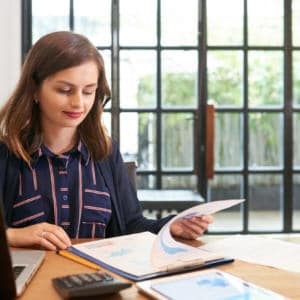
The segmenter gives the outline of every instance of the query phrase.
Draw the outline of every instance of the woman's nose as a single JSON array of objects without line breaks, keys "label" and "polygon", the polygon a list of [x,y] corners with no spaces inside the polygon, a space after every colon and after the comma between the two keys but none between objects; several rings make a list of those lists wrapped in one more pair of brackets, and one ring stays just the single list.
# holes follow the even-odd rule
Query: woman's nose
[{"label": "woman's nose", "polygon": [[71,101],[71,105],[74,107],[81,107],[83,102],[82,95],[81,91],[79,91],[77,92],[72,95]]}]

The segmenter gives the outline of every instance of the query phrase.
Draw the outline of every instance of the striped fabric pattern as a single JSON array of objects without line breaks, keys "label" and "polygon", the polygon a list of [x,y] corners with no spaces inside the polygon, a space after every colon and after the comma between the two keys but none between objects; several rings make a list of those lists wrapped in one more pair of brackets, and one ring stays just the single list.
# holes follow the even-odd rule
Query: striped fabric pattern
[{"label": "striped fabric pattern", "polygon": [[92,238],[105,237],[105,231],[111,217],[111,203],[110,194],[100,170],[97,169],[95,162],[91,158],[84,144],[80,142],[73,149],[62,155],[57,156],[43,145],[40,148],[33,156],[33,162],[30,167],[24,163],[20,166],[18,195],[13,204],[13,226],[18,227],[22,227],[42,222],[46,222],[53,223],[62,227],[73,238]]}]

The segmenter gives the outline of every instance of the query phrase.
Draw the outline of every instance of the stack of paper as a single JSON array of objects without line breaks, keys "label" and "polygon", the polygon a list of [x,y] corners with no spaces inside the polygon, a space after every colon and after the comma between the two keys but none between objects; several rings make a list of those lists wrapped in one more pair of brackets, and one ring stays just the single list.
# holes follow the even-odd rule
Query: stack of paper
[{"label": "stack of paper", "polygon": [[257,264],[269,266],[294,272],[300,272],[300,245],[276,239],[251,236],[247,235],[239,235],[219,240],[200,247],[203,250],[222,253],[223,255],[230,256],[234,258]]}]

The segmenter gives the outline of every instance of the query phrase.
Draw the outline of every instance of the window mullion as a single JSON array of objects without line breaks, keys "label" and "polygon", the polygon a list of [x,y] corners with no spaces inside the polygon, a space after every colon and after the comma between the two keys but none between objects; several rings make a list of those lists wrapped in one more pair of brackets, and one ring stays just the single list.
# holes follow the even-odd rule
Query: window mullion
[{"label": "window mullion", "polygon": [[119,86],[120,68],[120,60],[119,62],[120,57],[119,53],[120,49],[119,38],[119,0],[112,0],[112,9],[111,38],[112,44],[111,53],[112,61],[111,59],[112,71],[112,88],[111,86],[112,92],[111,113],[112,115],[111,120],[112,136],[116,141],[120,142],[120,90]]},{"label": "window mullion", "polygon": [[22,51],[21,56],[22,54],[21,60],[23,64],[25,57],[30,48],[32,44],[32,0],[23,0],[22,3]]},{"label": "window mullion", "polygon": [[69,26],[71,31],[75,30],[74,29],[74,0],[70,0],[69,11]]},{"label": "window mullion", "polygon": [[198,148],[194,151],[199,154],[196,162],[198,178],[198,191],[204,199],[207,199],[207,189],[206,166],[206,113],[207,91],[207,76],[206,72],[207,68],[207,54],[206,25],[207,20],[206,17],[206,0],[199,1],[198,14],[199,21],[198,24],[198,69],[198,102],[196,123],[198,128],[197,141],[194,146]]},{"label": "window mullion", "polygon": [[157,160],[157,165],[156,188],[161,190],[162,186],[162,158],[161,160],[162,152],[162,120],[161,97],[161,43],[161,1],[157,0],[157,84],[157,113],[156,111],[157,117],[156,135],[157,141],[157,154],[156,152]]},{"label": "window mullion", "polygon": [[292,90],[292,28],[292,7],[291,0],[285,0],[284,3],[284,53],[284,101],[284,141],[283,145],[284,161],[284,190],[283,199],[284,232],[292,232],[293,200],[293,176],[292,172],[293,164],[293,140],[292,121],[293,117],[292,110],[292,97],[293,99]]}]

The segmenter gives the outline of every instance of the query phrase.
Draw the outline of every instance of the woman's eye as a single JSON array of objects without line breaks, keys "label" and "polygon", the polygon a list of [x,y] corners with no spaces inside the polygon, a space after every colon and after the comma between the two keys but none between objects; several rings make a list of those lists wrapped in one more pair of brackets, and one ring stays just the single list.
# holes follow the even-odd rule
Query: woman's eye
[{"label": "woman's eye", "polygon": [[87,95],[91,95],[95,93],[95,90],[86,90],[88,91],[83,91],[83,94]]},{"label": "woman's eye", "polygon": [[71,92],[71,90],[69,89],[67,90],[63,89],[59,89],[58,92],[64,94],[70,94]]}]

